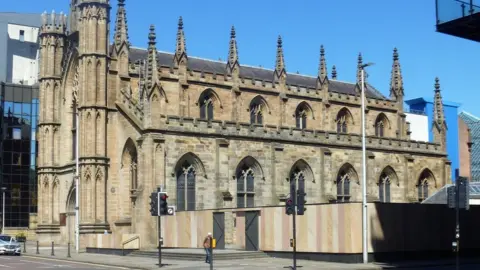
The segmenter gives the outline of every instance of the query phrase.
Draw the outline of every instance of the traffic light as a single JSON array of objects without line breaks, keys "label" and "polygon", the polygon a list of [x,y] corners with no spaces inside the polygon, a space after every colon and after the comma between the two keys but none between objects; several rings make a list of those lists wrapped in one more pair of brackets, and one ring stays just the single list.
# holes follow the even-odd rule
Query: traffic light
[{"label": "traffic light", "polygon": [[152,192],[150,196],[150,210],[151,216],[158,216],[159,209],[158,206],[158,193],[156,192]]},{"label": "traffic light", "polygon": [[166,192],[160,192],[159,195],[160,196],[159,203],[159,209],[160,215],[167,215],[168,213],[168,205],[167,200],[168,196]]},{"label": "traffic light", "polygon": [[297,215],[304,215],[304,213],[306,210],[305,205],[306,201],[305,199],[306,193],[302,190],[298,190],[297,193]]},{"label": "traffic light", "polygon": [[293,214],[295,210],[295,206],[296,192],[295,193],[296,187],[296,181],[293,179],[291,179],[290,182],[290,194],[286,201],[286,205],[285,203],[286,209],[285,208],[286,212],[287,215],[291,215]]},{"label": "traffic light", "polygon": [[293,199],[291,194],[286,201],[286,205],[285,203],[286,208],[285,211],[286,209],[286,214],[288,215],[292,215],[294,213],[295,209],[295,208],[294,204]]}]

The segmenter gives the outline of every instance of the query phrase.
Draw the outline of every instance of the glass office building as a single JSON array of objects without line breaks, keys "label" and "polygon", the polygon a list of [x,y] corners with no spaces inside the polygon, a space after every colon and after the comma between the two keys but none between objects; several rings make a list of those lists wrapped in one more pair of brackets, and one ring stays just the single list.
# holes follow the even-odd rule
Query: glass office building
[{"label": "glass office building", "polygon": [[3,206],[3,200],[0,200],[0,211],[5,210],[5,227],[21,227],[25,228],[29,226],[30,213],[37,213],[37,190],[36,167],[36,158],[37,148],[36,133],[38,122],[39,99],[38,101],[39,91],[38,86],[29,86],[5,83],[1,83],[1,110],[2,114],[0,126],[0,149],[1,155],[0,166],[1,170],[0,187],[5,188],[5,206]]}]

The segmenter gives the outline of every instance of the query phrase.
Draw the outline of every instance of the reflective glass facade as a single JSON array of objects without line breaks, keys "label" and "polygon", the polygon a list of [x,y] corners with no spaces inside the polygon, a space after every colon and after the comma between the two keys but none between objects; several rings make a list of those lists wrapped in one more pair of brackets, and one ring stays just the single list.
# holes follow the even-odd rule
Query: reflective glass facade
[{"label": "reflective glass facade", "polygon": [[[37,213],[37,194],[36,161],[37,146],[36,135],[38,120],[38,111],[39,107],[38,94],[38,86],[31,86],[8,84],[2,83],[1,87],[2,97],[1,109],[3,117],[1,119],[0,131],[1,137],[1,181],[0,186],[6,188],[5,195],[5,227],[29,227],[30,213]],[[3,200],[0,200],[1,212],[3,208]]]}]

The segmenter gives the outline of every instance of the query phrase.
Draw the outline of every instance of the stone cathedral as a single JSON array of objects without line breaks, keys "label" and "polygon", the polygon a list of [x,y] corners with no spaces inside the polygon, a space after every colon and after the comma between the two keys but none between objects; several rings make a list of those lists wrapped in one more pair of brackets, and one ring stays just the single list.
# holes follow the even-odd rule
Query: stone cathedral
[{"label": "stone cathedral", "polygon": [[[227,208],[243,208],[282,205],[289,192],[289,181],[303,181],[308,203],[340,203],[361,201],[362,158],[361,151],[361,82],[362,56],[358,56],[356,82],[345,82],[338,79],[335,65],[328,75],[325,49],[320,45],[318,75],[314,77],[287,72],[281,37],[272,42],[272,53],[276,45],[276,60],[273,70],[243,65],[239,56],[234,27],[230,33],[227,61],[206,60],[188,55],[183,20],[179,18],[175,52],[169,53],[156,51],[156,28],[145,29],[148,45],[146,49],[135,48],[129,43],[125,0],[118,0],[114,38],[110,40],[110,0],[72,0],[69,16],[61,14],[43,14],[41,31],[39,152],[38,157],[38,219],[37,234],[40,242],[74,243],[75,227],[75,203],[79,204],[79,230],[81,247],[93,246],[99,234],[109,233],[122,240],[122,235],[140,234],[142,247],[155,247],[157,242],[150,234],[156,227],[156,220],[150,216],[150,194],[162,185],[169,195],[169,205],[175,205],[178,211]],[[394,49],[389,93],[388,98],[366,81],[365,85],[368,200],[386,202],[420,202],[450,181],[450,164],[446,152],[446,127],[438,78],[432,88],[435,100],[434,120],[430,127],[434,130],[434,143],[412,141],[403,106],[404,90],[398,51]],[[78,199],[74,176],[79,173]]]}]

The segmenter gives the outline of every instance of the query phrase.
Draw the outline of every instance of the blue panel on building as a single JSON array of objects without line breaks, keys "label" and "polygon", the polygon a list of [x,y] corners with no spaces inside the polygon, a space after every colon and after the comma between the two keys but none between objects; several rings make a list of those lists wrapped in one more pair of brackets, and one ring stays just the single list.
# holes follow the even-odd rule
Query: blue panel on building
[{"label": "blue panel on building", "polygon": [[[458,118],[458,109],[461,104],[447,101],[443,101],[444,112],[447,128],[447,151],[448,157],[452,163],[451,168],[451,172],[452,182],[456,181],[455,180],[455,170],[459,168],[459,149]],[[416,98],[405,101],[411,110],[419,111],[423,111],[427,115],[428,119],[429,127],[429,141],[433,143],[433,131],[432,129],[434,104],[432,98]]]}]

